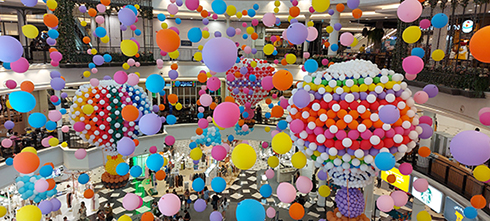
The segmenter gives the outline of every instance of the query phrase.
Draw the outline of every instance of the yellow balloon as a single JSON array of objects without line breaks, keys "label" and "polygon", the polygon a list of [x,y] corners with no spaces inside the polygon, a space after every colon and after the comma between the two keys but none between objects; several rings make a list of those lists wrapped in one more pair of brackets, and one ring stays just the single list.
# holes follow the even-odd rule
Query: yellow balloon
[{"label": "yellow balloon", "polygon": [[23,26],[22,27],[22,33],[28,38],[29,38],[33,39],[37,37],[39,33],[39,31],[37,27],[33,25],[25,25]]},{"label": "yellow balloon", "polygon": [[132,221],[131,217],[127,216],[129,215],[124,215],[120,217],[119,217],[118,221]]},{"label": "yellow balloon", "polygon": [[445,54],[443,50],[439,49],[435,50],[434,50],[431,55],[431,56],[434,61],[440,61],[444,58]]},{"label": "yellow balloon", "polygon": [[279,165],[279,161],[278,157],[274,156],[270,156],[268,159],[268,161],[267,161],[269,166],[273,168],[277,167]]},{"label": "yellow balloon", "polygon": [[130,40],[123,40],[120,45],[120,48],[123,54],[129,57],[132,57],[136,55],[138,51],[138,46],[134,41]]},{"label": "yellow balloon", "polygon": [[246,30],[246,32],[250,35],[254,33],[254,31],[255,31],[253,27],[247,27]]},{"label": "yellow balloon", "polygon": [[330,4],[330,0],[312,0],[312,6],[315,11],[320,13],[324,12],[329,9]]},{"label": "yellow balloon", "polygon": [[6,215],[7,211],[7,210],[4,206],[0,206],[0,217],[2,217]]},{"label": "yellow balloon", "polygon": [[94,107],[92,105],[88,104],[87,104],[83,106],[82,109],[85,114],[89,115],[93,113],[94,111]]},{"label": "yellow balloon", "polygon": [[257,62],[256,61],[252,61],[250,64],[251,67],[255,68],[257,66]]},{"label": "yellow balloon", "polygon": [[202,59],[202,53],[200,52],[196,52],[194,55],[194,60],[199,61],[203,60]]},{"label": "yellow balloon", "polygon": [[9,100],[7,100],[6,104],[9,109],[13,109],[11,105],[10,104]]},{"label": "yellow balloon", "polygon": [[61,143],[61,147],[67,148],[66,147],[68,146],[67,142],[63,142]]},{"label": "yellow balloon", "polygon": [[56,138],[50,138],[48,142],[50,146],[57,146],[59,144],[59,140]]},{"label": "yellow balloon", "polygon": [[47,7],[50,9],[56,9],[58,5],[56,1],[54,0],[48,0],[46,3]]},{"label": "yellow balloon", "polygon": [[95,49],[91,49],[91,51],[92,55],[96,55],[98,51],[96,50],[98,49],[93,48]]},{"label": "yellow balloon", "polygon": [[176,50],[173,52],[168,53],[169,57],[173,59],[177,59],[178,58],[180,54],[178,50]]},{"label": "yellow balloon", "polygon": [[257,157],[254,148],[247,144],[243,143],[241,143],[235,147],[232,153],[232,161],[234,165],[238,168],[242,170],[247,170],[253,167],[256,161]]},{"label": "yellow balloon", "polygon": [[286,60],[288,64],[294,64],[296,61],[297,60],[296,55],[292,54],[288,54],[287,56],[286,54]]},{"label": "yellow balloon", "polygon": [[199,45],[198,48],[198,50],[202,51],[203,49],[203,45]]},{"label": "yellow balloon", "polygon": [[332,33],[334,29],[332,26],[327,26],[326,29],[327,33]]},{"label": "yellow balloon", "polygon": [[168,159],[166,158],[164,158],[164,165],[162,166],[166,166],[168,163]]},{"label": "yellow balloon", "polygon": [[194,160],[198,160],[201,159],[202,155],[202,150],[199,148],[196,148],[192,149],[190,153],[190,157]]},{"label": "yellow balloon", "polygon": [[136,76],[137,74],[139,78],[140,77],[140,73],[139,72],[135,72]]},{"label": "yellow balloon", "polygon": [[212,77],[211,73],[209,72],[206,73],[208,79]]},{"label": "yellow balloon", "polygon": [[83,26],[84,28],[87,24],[87,22],[85,21],[81,21],[82,28]]},{"label": "yellow balloon", "polygon": [[276,0],[274,3],[275,6],[278,7],[282,4],[281,3],[279,0]]},{"label": "yellow balloon", "polygon": [[354,39],[353,43],[349,46],[354,47],[358,44],[358,40],[355,36]]},{"label": "yellow balloon", "polygon": [[314,26],[314,22],[313,21],[309,21],[307,24],[308,27],[310,27]]},{"label": "yellow balloon", "polygon": [[122,67],[124,70],[128,70],[130,67],[131,66],[127,63],[123,63]]},{"label": "yellow balloon", "polygon": [[417,221],[431,221],[432,219],[430,215],[427,211],[423,210],[424,211],[420,211],[417,215]]},{"label": "yellow balloon", "polygon": [[26,147],[22,149],[21,152],[29,152],[33,153],[37,155],[37,150],[33,147]]},{"label": "yellow balloon", "polygon": [[139,4],[134,4],[134,7],[139,10],[140,8]]},{"label": "yellow balloon", "polygon": [[87,78],[91,76],[91,75],[90,71],[84,71],[83,74],[84,77]]},{"label": "yellow balloon", "polygon": [[277,8],[274,8],[274,13],[278,13],[279,12],[279,8],[275,7]]},{"label": "yellow balloon", "polygon": [[162,30],[163,29],[167,29],[168,28],[168,24],[166,23],[161,23]]},{"label": "yellow balloon", "polygon": [[294,167],[300,169],[304,167],[305,167],[307,160],[306,156],[301,152],[296,152],[291,158],[291,162]]},{"label": "yellow balloon", "polygon": [[18,210],[17,214],[16,215],[16,220],[23,221],[40,221],[42,218],[42,213],[40,209],[36,206],[32,205],[27,205]]},{"label": "yellow balloon", "polygon": [[271,128],[267,126],[264,128],[265,132],[270,132]]},{"label": "yellow balloon", "polygon": [[489,180],[490,180],[490,168],[489,168],[485,165],[480,165],[476,167],[473,172],[473,175],[478,181],[485,182]]},{"label": "yellow balloon", "polygon": [[107,35],[103,37],[102,36],[101,41],[104,43],[108,43],[110,40],[109,36]]},{"label": "yellow balloon", "polygon": [[324,197],[328,197],[330,195],[331,191],[330,187],[327,186],[327,185],[323,185],[319,187],[318,191],[320,195],[320,196]]},{"label": "yellow balloon", "polygon": [[175,106],[175,107],[177,110],[181,110],[182,108],[182,104],[181,103],[177,103]]},{"label": "yellow balloon", "polygon": [[402,37],[405,42],[410,44],[413,43],[417,42],[420,39],[421,35],[421,31],[419,27],[417,26],[410,26],[403,31]]},{"label": "yellow balloon", "polygon": [[237,12],[236,16],[238,17],[236,18],[240,18],[238,19],[242,18],[243,14],[241,12]]},{"label": "yellow balloon", "polygon": [[268,44],[264,46],[263,51],[265,55],[271,55],[274,51],[274,46],[272,44]]},{"label": "yellow balloon", "polygon": [[273,137],[271,144],[272,148],[276,153],[280,154],[284,154],[290,151],[292,147],[292,141],[289,135],[283,132],[280,132]]},{"label": "yellow balloon", "polygon": [[202,37],[205,39],[209,38],[210,34],[209,32],[204,30],[203,32],[202,30]]},{"label": "yellow balloon", "polygon": [[213,121],[214,127],[215,125],[218,129],[223,130],[226,128],[223,128],[217,125],[213,117]]},{"label": "yellow balloon", "polygon": [[237,12],[237,10],[235,6],[234,5],[231,5],[227,6],[227,8],[226,13],[230,16],[232,16],[236,14]]}]

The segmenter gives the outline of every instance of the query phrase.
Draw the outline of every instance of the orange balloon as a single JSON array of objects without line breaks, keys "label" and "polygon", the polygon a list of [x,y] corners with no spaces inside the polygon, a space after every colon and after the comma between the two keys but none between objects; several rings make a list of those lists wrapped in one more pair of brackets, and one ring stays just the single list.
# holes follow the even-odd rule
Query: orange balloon
[{"label": "orange balloon", "polygon": [[174,104],[178,102],[178,96],[175,94],[170,94],[168,97],[168,101],[172,104]]},{"label": "orange balloon", "polygon": [[177,70],[178,68],[178,64],[177,63],[173,63],[171,66],[172,71],[173,70]]},{"label": "orange balloon", "polygon": [[166,173],[162,170],[158,170],[160,171],[157,171],[155,175],[156,175],[156,179],[162,181],[160,180],[164,180],[166,176]]},{"label": "orange balloon", "polygon": [[252,39],[255,40],[258,38],[258,34],[256,33],[252,33],[251,36]]},{"label": "orange balloon", "polygon": [[139,112],[137,108],[135,106],[131,105],[127,105],[122,109],[121,114],[124,120],[129,121],[135,121],[139,116]]},{"label": "orange balloon", "polygon": [[341,3],[340,3],[336,5],[336,10],[339,12],[343,12],[345,8],[345,6]]},{"label": "orange balloon", "polygon": [[288,64],[285,58],[284,57],[281,61],[281,65],[286,66]]},{"label": "orange balloon", "polygon": [[141,57],[140,56],[140,54],[138,53],[134,56],[137,58]]},{"label": "orange balloon", "polygon": [[266,104],[270,104],[272,102],[270,98],[268,98],[265,100]]},{"label": "orange balloon", "polygon": [[293,82],[293,78],[292,74],[288,71],[284,70],[278,70],[273,76],[273,84],[275,88],[281,91],[283,91],[288,89],[292,86]]},{"label": "orange balloon", "polygon": [[387,176],[387,181],[390,183],[394,183],[396,180],[396,176],[393,174],[391,174]]},{"label": "orange balloon", "polygon": [[294,203],[290,206],[289,211],[290,217],[296,220],[302,219],[305,213],[304,207],[300,204],[298,203]]},{"label": "orange balloon", "polygon": [[362,10],[357,8],[353,10],[352,13],[353,17],[356,19],[357,19],[361,18],[362,14]]},{"label": "orange balloon", "polygon": [[97,15],[97,11],[94,9],[92,8],[91,7],[88,11],[89,16],[94,17]]},{"label": "orange balloon", "polygon": [[133,141],[135,144],[135,146],[138,146],[140,142],[139,141],[138,139],[134,139]]},{"label": "orange balloon", "polygon": [[87,189],[86,191],[85,189],[84,196],[87,200],[88,199],[92,198],[94,195],[94,191],[91,189]]},{"label": "orange balloon", "polygon": [[201,135],[203,133],[203,129],[199,128],[196,129],[196,134],[199,135]]},{"label": "orange balloon", "polygon": [[153,213],[149,212],[145,212],[141,217],[141,221],[154,221],[154,217]]},{"label": "orange balloon", "polygon": [[34,86],[33,82],[32,82],[28,80],[24,81],[23,81],[20,86],[21,90],[26,92],[30,92],[29,93],[33,91],[34,90]]},{"label": "orange balloon", "polygon": [[299,7],[295,6],[294,6],[290,8],[289,11],[289,15],[293,17],[295,17],[299,16],[300,12],[300,11]]},{"label": "orange balloon", "polygon": [[225,102],[230,102],[235,103],[235,99],[233,98],[234,97],[229,96],[225,97]]},{"label": "orange balloon", "polygon": [[45,181],[47,181],[49,185],[48,186],[48,190],[51,190],[55,188],[56,184],[57,183],[53,180],[55,179],[48,179]]},{"label": "orange balloon", "polygon": [[59,51],[55,48],[50,48],[49,50],[49,54],[50,53],[57,51]]},{"label": "orange balloon", "polygon": [[490,63],[490,44],[489,46],[487,42],[488,40],[488,36],[490,36],[490,27],[488,26],[487,26],[480,29],[476,32],[474,33],[469,42],[469,47],[470,51],[474,58],[482,62],[489,63]]},{"label": "orange balloon", "polygon": [[418,151],[418,154],[422,157],[427,157],[431,154],[431,150],[428,147],[424,146],[422,147],[420,147]]},{"label": "orange balloon", "polygon": [[476,195],[472,197],[470,201],[472,206],[477,209],[483,209],[487,204],[485,197],[484,197],[481,195]]},{"label": "orange balloon", "polygon": [[211,102],[213,103],[209,106],[210,108],[210,109],[214,110],[216,108],[217,104],[215,102]]},{"label": "orange balloon", "polygon": [[53,14],[46,14],[43,19],[44,24],[49,27],[53,28],[57,26],[58,26],[59,21],[57,17]]},{"label": "orange balloon", "polygon": [[91,42],[91,40],[88,36],[84,36],[86,37],[82,37],[84,38],[82,39],[85,44],[87,44]]},{"label": "orange balloon", "polygon": [[280,106],[274,106],[271,111],[271,116],[274,117],[278,118],[282,117],[284,113],[284,109]]},{"label": "orange balloon", "polygon": [[100,1],[101,3],[102,4],[106,6],[109,6],[111,2],[110,0],[102,0]]},{"label": "orange balloon", "polygon": [[206,74],[201,72],[202,73],[199,73],[197,77],[199,82],[201,83],[205,83],[207,80],[207,76]]},{"label": "orange balloon", "polygon": [[244,122],[245,123],[243,119],[240,119],[238,123],[239,126],[243,126]]},{"label": "orange balloon", "polygon": [[201,12],[201,16],[204,18],[208,17],[209,16],[209,12],[206,10],[202,10]]},{"label": "orange balloon", "polygon": [[13,165],[15,169],[18,172],[24,174],[28,174],[34,172],[38,168],[40,164],[40,160],[38,156],[36,154],[29,152],[21,152],[14,157]]},{"label": "orange balloon", "polygon": [[242,12],[242,16],[243,14],[244,16],[248,15],[248,11],[247,10],[243,10]]},{"label": "orange balloon", "polygon": [[159,31],[158,30],[156,37],[157,44],[161,50],[165,51],[166,52],[173,52],[179,48],[180,46],[181,41],[179,36],[174,30],[170,29],[163,29]]},{"label": "orange balloon", "polygon": [[165,105],[161,104],[159,106],[159,110],[161,111],[165,110]]},{"label": "orange balloon", "polygon": [[240,78],[242,76],[240,72],[235,72],[234,76],[237,78]]}]

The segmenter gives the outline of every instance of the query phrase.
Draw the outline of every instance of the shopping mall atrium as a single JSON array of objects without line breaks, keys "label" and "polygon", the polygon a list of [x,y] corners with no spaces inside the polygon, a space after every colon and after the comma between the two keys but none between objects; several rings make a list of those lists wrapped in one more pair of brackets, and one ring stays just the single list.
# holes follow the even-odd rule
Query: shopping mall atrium
[{"label": "shopping mall atrium", "polygon": [[490,221],[490,24],[490,0],[148,0],[0,0],[0,221],[107,221],[381,221]]}]

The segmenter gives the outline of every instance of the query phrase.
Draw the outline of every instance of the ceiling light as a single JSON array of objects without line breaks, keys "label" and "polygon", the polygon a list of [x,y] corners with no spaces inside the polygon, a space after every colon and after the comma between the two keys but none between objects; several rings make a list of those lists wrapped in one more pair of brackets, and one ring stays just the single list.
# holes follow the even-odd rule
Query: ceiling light
[{"label": "ceiling light", "polygon": [[389,17],[384,17],[385,19]]}]

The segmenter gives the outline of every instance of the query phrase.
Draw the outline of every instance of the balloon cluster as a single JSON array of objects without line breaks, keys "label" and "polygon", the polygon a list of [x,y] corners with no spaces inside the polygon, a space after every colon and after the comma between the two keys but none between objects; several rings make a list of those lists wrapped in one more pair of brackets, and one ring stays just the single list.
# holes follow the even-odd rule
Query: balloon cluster
[{"label": "balloon cluster", "polygon": [[[76,91],[73,99],[74,103],[70,108],[70,121],[78,135],[85,141],[111,152],[115,152],[116,142],[126,136],[136,138],[141,132],[136,124],[140,117],[151,112],[148,97],[142,88],[136,85],[132,86],[128,84],[124,84],[126,80],[117,83],[113,80],[103,80],[91,79],[91,85],[83,85]],[[129,104],[137,108],[140,116],[136,116],[134,121],[124,121],[122,114],[123,108]]]},{"label": "balloon cluster", "polygon": [[360,189],[354,188],[350,188],[342,187],[342,189],[338,190],[335,197],[335,200],[340,212],[342,215],[350,218],[354,218],[360,216],[364,211],[365,204],[363,195]]},{"label": "balloon cluster", "polygon": [[26,200],[28,199],[32,200],[37,203],[41,202],[43,200],[56,194],[57,192],[55,185],[50,184],[46,179],[39,175],[22,175],[24,176],[17,177],[15,181],[16,181],[16,186],[20,194],[22,199]]},{"label": "balloon cluster", "polygon": [[196,144],[200,145],[213,146],[222,144],[220,131],[218,128],[214,127],[209,127],[204,129],[203,128],[203,133],[200,135],[198,135],[191,137],[191,141],[192,139]]},{"label": "balloon cluster", "polygon": [[254,106],[270,93],[268,92],[273,88],[272,81],[273,69],[267,61],[259,59],[242,58],[239,63],[236,64],[226,72],[226,76],[228,88],[233,98],[240,104],[245,105],[247,102]]},{"label": "balloon cluster", "polygon": [[122,175],[122,176],[117,173],[117,167],[121,164],[125,164],[125,162],[121,155],[116,155],[118,156],[107,156],[107,161],[105,167],[106,172],[103,173],[101,177],[102,182],[106,188],[112,189],[116,189],[124,187],[128,181],[129,177],[129,173]]},{"label": "balloon cluster", "polygon": [[415,147],[419,137],[425,139],[432,135],[432,128],[417,126],[419,122],[411,92],[403,81],[403,75],[385,69],[381,70],[369,61],[357,60],[353,60],[334,64],[326,71],[319,71],[304,77],[304,82],[300,82],[297,89],[293,89],[293,94],[288,106],[291,138],[306,156],[316,161],[315,166],[325,168],[336,184],[343,186],[359,187],[363,187],[372,182],[377,169],[390,170],[398,159]]},{"label": "balloon cluster", "polygon": [[[244,124],[241,128],[238,123],[237,125],[236,123],[234,130],[235,128],[235,131],[236,135],[243,136],[247,135],[255,129],[253,127],[249,128],[250,127],[246,124]],[[244,126],[247,129],[245,130],[244,131]]]}]

